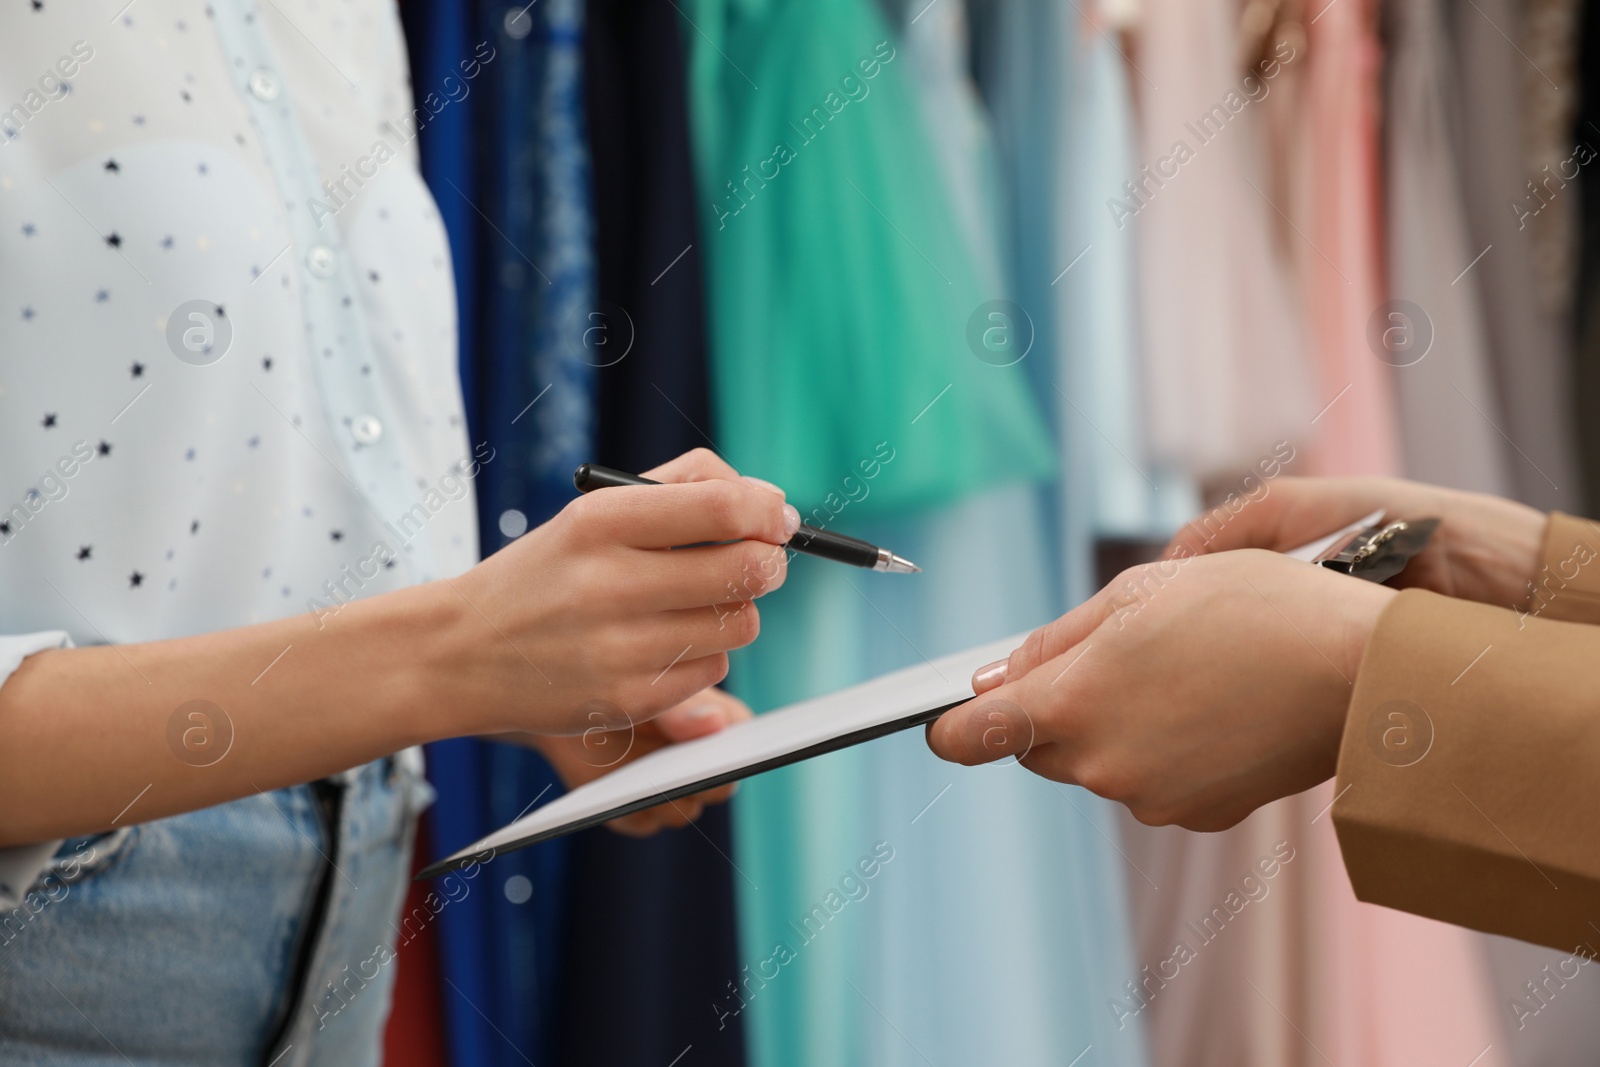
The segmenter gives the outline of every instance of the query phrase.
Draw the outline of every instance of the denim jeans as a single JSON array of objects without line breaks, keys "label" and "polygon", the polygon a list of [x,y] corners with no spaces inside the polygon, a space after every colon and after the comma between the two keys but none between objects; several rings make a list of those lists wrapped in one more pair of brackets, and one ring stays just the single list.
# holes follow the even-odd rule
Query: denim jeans
[{"label": "denim jeans", "polygon": [[317,786],[302,785],[66,843],[19,909],[0,916],[0,1064],[163,1067],[361,1067],[378,1064],[395,971],[395,921],[405,894],[416,816],[431,796],[414,753],[362,766]]}]

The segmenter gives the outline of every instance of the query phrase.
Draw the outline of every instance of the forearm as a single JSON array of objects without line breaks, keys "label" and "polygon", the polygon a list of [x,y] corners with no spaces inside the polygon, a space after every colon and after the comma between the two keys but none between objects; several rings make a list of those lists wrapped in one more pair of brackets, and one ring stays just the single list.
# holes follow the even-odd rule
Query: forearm
[{"label": "forearm", "polygon": [[0,686],[0,846],[49,840],[195,809],[333,773],[417,743],[446,737],[511,731],[565,733],[642,723],[724,678],[728,651],[755,640],[759,615],[724,603],[730,597],[756,597],[783,584],[783,546],[799,525],[799,516],[777,493],[733,480],[733,472],[708,453],[693,453],[653,473],[701,481],[601,491],[573,502],[556,517],[460,576],[345,605],[332,618],[311,616],[162,642],[37,653]]},{"label": "forearm", "polygon": [[446,585],[438,583],[350,604],[322,625],[309,615],[191,637],[149,643],[49,651],[30,656],[0,689],[0,846],[54,839],[188,811],[327,775],[424,741],[470,731],[471,725],[432,694],[449,689],[443,666],[462,609]]}]

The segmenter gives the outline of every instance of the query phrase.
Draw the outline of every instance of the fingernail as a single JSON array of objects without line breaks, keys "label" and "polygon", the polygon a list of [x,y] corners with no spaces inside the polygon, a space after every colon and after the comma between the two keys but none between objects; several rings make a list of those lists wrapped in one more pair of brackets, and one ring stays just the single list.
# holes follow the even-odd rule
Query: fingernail
[{"label": "fingernail", "polygon": [[703,722],[719,715],[719,710],[714,704],[700,704],[687,709],[681,713],[683,719],[695,723]]},{"label": "fingernail", "polygon": [[977,669],[972,677],[972,685],[975,692],[982,692],[987,689],[1003,683],[1006,677],[1009,659],[1002,659],[988,664]]},{"label": "fingernail", "polygon": [[801,525],[800,515],[796,508],[791,505],[785,504],[783,508],[785,536],[786,540],[793,537]]},{"label": "fingernail", "polygon": [[759,488],[774,492],[781,497],[785,496],[784,491],[778,486],[766,480],[750,476],[742,476],[743,480]]}]

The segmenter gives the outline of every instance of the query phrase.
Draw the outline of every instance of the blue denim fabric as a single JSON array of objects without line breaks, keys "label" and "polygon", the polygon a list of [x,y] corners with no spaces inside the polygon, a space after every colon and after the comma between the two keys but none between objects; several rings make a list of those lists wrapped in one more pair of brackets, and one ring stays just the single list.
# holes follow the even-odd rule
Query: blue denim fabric
[{"label": "blue denim fabric", "polygon": [[[20,909],[0,916],[0,1065],[148,1067],[358,1067],[378,1064],[394,975],[395,923],[405,891],[417,813],[430,797],[415,760],[393,757],[339,775],[344,793],[336,841],[323,830],[310,786],[299,786],[63,844],[51,871],[36,882]],[[323,921],[312,929],[310,913],[319,873],[334,862]],[[297,998],[292,988],[302,938],[313,938],[303,991]]]}]

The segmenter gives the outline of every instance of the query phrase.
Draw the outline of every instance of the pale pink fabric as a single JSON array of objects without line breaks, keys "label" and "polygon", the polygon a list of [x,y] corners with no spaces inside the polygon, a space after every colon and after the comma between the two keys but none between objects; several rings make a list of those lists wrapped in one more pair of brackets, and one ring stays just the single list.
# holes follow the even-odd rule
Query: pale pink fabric
[{"label": "pale pink fabric", "polygon": [[[1367,321],[1385,298],[1378,156],[1378,53],[1372,0],[1309,0],[1303,44],[1246,125],[1236,120],[1140,211],[1153,416],[1179,406],[1187,413],[1154,440],[1157,450],[1187,448],[1206,458],[1225,456],[1268,428],[1291,439],[1308,459],[1296,472],[1394,474],[1402,469],[1392,371],[1367,345]],[[1325,807],[1333,800],[1330,783],[1265,807],[1230,832],[1203,835],[1123,821],[1140,964],[1157,968],[1182,940],[1197,952],[1142,1010],[1156,1067],[1278,1067],[1285,1064],[1402,1067],[1423,1063],[1505,1067],[1504,1042],[1476,936],[1466,931],[1355,901]],[[1236,0],[1153,0],[1145,6],[1136,71],[1146,152],[1164,149],[1183,116],[1205,110],[1228,81],[1238,82]],[[1247,904],[1214,940],[1200,942],[1193,926],[1225,901],[1280,846],[1295,850],[1259,900]],[[1219,374],[1228,393],[1277,410],[1252,416],[1224,406],[1210,427],[1196,414],[1216,381],[1180,400],[1174,389]],[[1247,339],[1276,329],[1272,376],[1256,378],[1264,357]],[[1315,403],[1301,410],[1296,379],[1314,381]],[[1237,279],[1261,285],[1252,300],[1238,301]],[[1231,280],[1199,266],[1208,260],[1241,273]]]},{"label": "pale pink fabric", "polygon": [[[1195,958],[1153,996],[1140,1016],[1148,1031],[1153,1067],[1407,1067],[1432,1063],[1508,1067],[1504,1036],[1476,935],[1445,924],[1355,901],[1326,809],[1334,794],[1331,782],[1303,794],[1268,805],[1228,832],[1200,836],[1178,828],[1146,828],[1125,815],[1122,823],[1140,964],[1156,967],[1181,939],[1195,949]],[[1253,873],[1267,894],[1243,907],[1214,940],[1202,944],[1194,928]],[[1294,853],[1273,879],[1260,879],[1258,866],[1284,842]]]},{"label": "pale pink fabric", "polygon": [[1320,396],[1304,473],[1335,475],[1399,475],[1402,468],[1391,367],[1374,355],[1367,338],[1368,323],[1383,301],[1380,190],[1377,146],[1379,51],[1374,31],[1372,0],[1310,0],[1304,87],[1294,157],[1295,211],[1306,239],[1294,244]]},{"label": "pale pink fabric", "polygon": [[1139,110],[1140,169],[1122,189],[1107,190],[1107,209],[1139,233],[1142,351],[1148,454],[1157,462],[1207,481],[1236,481],[1279,441],[1304,442],[1317,406],[1289,252],[1280,229],[1265,157],[1266,108],[1277,81],[1267,82],[1265,98],[1253,101],[1236,58],[1238,13],[1231,0],[1145,0],[1136,67],[1130,74]]}]

